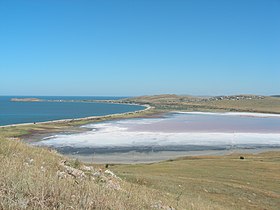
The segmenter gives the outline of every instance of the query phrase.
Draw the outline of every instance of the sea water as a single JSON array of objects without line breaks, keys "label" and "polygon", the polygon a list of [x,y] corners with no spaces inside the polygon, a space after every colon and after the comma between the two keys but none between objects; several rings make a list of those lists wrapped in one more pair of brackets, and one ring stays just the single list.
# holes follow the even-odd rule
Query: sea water
[{"label": "sea water", "polygon": [[145,108],[143,106],[120,104],[103,103],[85,102],[49,102],[45,101],[39,102],[12,102],[10,98],[37,98],[45,100],[68,100],[66,101],[75,100],[108,100],[119,99],[123,97],[73,97],[51,96],[47,97],[33,96],[20,97],[16,96],[0,96],[0,126],[3,125],[26,123],[41,122],[54,120],[69,119],[80,118],[92,116],[101,116],[106,115],[137,111]]}]

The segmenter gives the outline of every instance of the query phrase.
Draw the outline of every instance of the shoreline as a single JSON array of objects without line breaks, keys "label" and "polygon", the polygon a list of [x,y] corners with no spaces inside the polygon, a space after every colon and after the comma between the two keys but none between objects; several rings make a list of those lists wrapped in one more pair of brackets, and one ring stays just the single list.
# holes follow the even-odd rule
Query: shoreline
[{"label": "shoreline", "polygon": [[[29,129],[29,134],[14,136],[17,137],[29,145],[33,142],[39,141],[40,137],[45,136],[49,136],[52,134],[58,134],[64,132],[76,132],[80,133],[86,131],[81,128],[82,125],[103,121],[135,118],[143,118],[155,116],[170,113],[216,114],[220,114],[225,115],[225,114],[258,117],[280,117],[280,115],[266,113],[246,112],[224,112],[220,113],[212,112],[186,111],[168,111],[158,110],[154,107],[147,104],[125,103],[118,103],[116,104],[136,105],[144,107],[144,109],[131,112],[127,112],[100,116],[92,116],[80,118],[55,120],[33,123],[23,123],[0,126],[1,129],[8,128]],[[98,153],[86,155],[80,154],[66,154],[59,152],[62,156],[73,158],[77,158],[84,162],[106,163],[125,164],[152,163],[172,160],[186,156],[203,156],[207,155],[216,156],[225,156],[234,153],[250,153],[248,154],[260,153],[270,151],[279,151],[280,148],[266,147],[264,148],[241,148],[217,150],[186,151],[173,151],[145,152],[139,152],[135,151],[119,153],[109,152],[105,154],[98,154]],[[41,130],[32,129],[37,127],[34,126],[38,125],[47,125],[45,126],[39,127],[43,129]],[[148,112],[154,109],[154,112]],[[58,127],[58,130],[53,129]]]},{"label": "shoreline", "polygon": [[[100,145],[102,142],[94,144],[96,146],[85,145],[86,140],[82,138],[78,133],[79,138],[83,139],[83,145],[76,144],[80,146],[63,145],[59,139],[48,145],[52,148],[56,149],[60,154],[73,158],[77,158],[83,161],[91,161],[102,163],[143,163],[163,161],[177,157],[188,156],[213,154],[214,155],[226,155],[235,152],[246,152],[251,153],[276,150],[280,151],[280,146],[271,143],[265,144],[260,144],[251,142],[245,143],[248,138],[247,133],[236,133],[232,134],[232,132],[228,133],[203,133],[203,135],[210,135],[217,141],[224,141],[224,139],[233,139],[227,135],[235,137],[241,135],[243,139],[241,143],[236,142],[234,147],[225,143],[221,144],[194,144],[194,145],[178,143],[179,137],[174,137],[173,143],[167,144],[155,143],[156,145],[145,144],[141,145],[136,144],[137,140],[137,135],[121,134],[126,137],[134,140],[133,145],[129,145],[129,143],[123,143],[115,141],[115,145]],[[261,139],[266,139],[270,142],[275,139],[274,134],[270,133],[267,138],[267,134],[261,134],[266,136],[260,136]],[[196,133],[189,133],[188,137],[184,137],[184,141],[190,138],[196,142]],[[248,116],[248,113],[233,112],[235,113],[225,113],[223,114]],[[186,113],[201,114],[200,112],[170,112],[173,113]],[[108,139],[112,141],[114,134],[110,132]],[[255,135],[259,136],[260,133],[249,133],[249,135]],[[73,142],[75,141],[80,142],[79,139],[72,138]],[[105,135],[98,138],[101,139],[107,139]],[[205,114],[222,114],[220,113],[202,113]],[[258,118],[260,114],[263,118],[263,113],[258,113]],[[278,139],[280,134],[276,133]],[[139,120],[146,120],[140,117]],[[86,132],[88,131],[81,131],[81,133]],[[61,134],[65,136],[69,134]],[[195,134],[194,138],[191,134]],[[280,115],[276,116],[280,118]],[[199,135],[201,135],[200,131]],[[50,135],[50,139],[52,139]]]},{"label": "shoreline", "polygon": [[[54,120],[46,121],[26,123],[22,123],[5,125],[1,125],[0,128],[5,128],[21,126],[35,125],[50,124],[54,123],[52,124],[68,123],[85,121],[90,120],[98,120],[101,118],[106,118],[122,116],[136,114],[148,111],[149,110],[155,108],[151,106],[146,104],[143,105],[139,104],[134,104],[130,103],[132,104],[125,104],[126,105],[139,106],[146,107],[145,109],[141,110],[136,110],[138,111],[120,113],[112,114],[97,116],[93,116],[78,118],[73,118]],[[125,103],[111,103],[114,104],[123,104]]]},{"label": "shoreline", "polygon": [[239,148],[223,150],[208,150],[186,151],[170,151],[148,152],[138,152],[132,151],[124,153],[117,153],[95,154],[90,155],[74,154],[61,154],[64,156],[68,157],[72,159],[78,159],[84,163],[105,164],[129,164],[133,165],[138,164],[148,164],[164,162],[172,161],[177,160],[181,158],[188,157],[201,157],[205,156],[210,157],[217,157],[235,155],[259,154],[267,152],[276,152],[280,151],[280,148],[266,147],[264,148]]}]

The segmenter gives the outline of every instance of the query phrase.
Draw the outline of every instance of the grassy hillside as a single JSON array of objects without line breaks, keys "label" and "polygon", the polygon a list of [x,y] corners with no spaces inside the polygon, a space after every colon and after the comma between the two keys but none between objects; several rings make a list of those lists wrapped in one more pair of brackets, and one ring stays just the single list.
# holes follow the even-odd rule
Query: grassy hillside
[{"label": "grassy hillside", "polygon": [[[235,155],[220,157],[192,157],[152,164],[128,165],[119,165],[109,166],[109,170],[117,174],[122,180],[106,173],[105,166],[96,165],[86,166],[75,160],[69,160],[53,151],[48,149],[31,147],[15,139],[0,138],[0,209],[173,209],[277,209],[280,204],[280,152],[273,152],[257,155],[246,155],[244,160],[239,159],[239,155]],[[69,166],[72,170],[77,169],[79,173],[76,175],[68,170]],[[66,161],[65,166],[61,164]]]},{"label": "grassy hillside", "polygon": [[173,161],[168,161],[160,163],[136,165],[117,165],[112,167],[115,172],[123,178],[128,181],[135,183],[168,193],[174,197],[178,205],[182,210],[184,206],[192,205],[195,209],[199,209],[196,202],[203,203],[203,206],[207,206],[212,209],[279,209],[280,203],[280,152],[270,152],[258,155],[245,155],[245,159],[241,160],[239,155],[234,155],[219,157],[189,157],[183,158]]},{"label": "grassy hillside", "polygon": [[274,97],[268,97],[249,95],[226,96],[214,97],[197,97],[189,96],[167,95],[159,95],[155,96],[145,96],[133,98],[124,99],[123,102],[137,103],[142,104],[149,104],[155,107],[159,110],[174,110],[197,111],[230,111],[253,112],[280,113],[280,98]]},{"label": "grassy hillside", "polygon": [[[76,161],[67,160],[65,166],[61,164],[65,158],[50,150],[41,148],[34,148],[23,143],[17,140],[6,139],[0,138],[0,209],[6,210],[9,209],[150,209],[153,204],[158,202],[159,197],[165,206],[174,202],[171,197],[158,190],[149,189],[146,187],[128,183],[106,173],[104,167],[97,166],[92,168],[83,166],[83,164]],[[72,172],[68,169],[72,170],[77,169],[78,173]]]}]

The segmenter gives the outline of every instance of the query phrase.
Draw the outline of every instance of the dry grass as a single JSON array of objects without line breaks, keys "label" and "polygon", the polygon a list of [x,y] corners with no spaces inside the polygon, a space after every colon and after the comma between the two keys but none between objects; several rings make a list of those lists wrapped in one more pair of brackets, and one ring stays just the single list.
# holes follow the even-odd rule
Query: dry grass
[{"label": "dry grass", "polygon": [[[121,190],[108,187],[107,182],[100,179],[93,180],[91,175],[87,173],[86,178],[81,179],[70,176],[63,179],[58,178],[57,171],[61,171],[60,161],[66,159],[54,151],[44,148],[38,148],[27,145],[15,139],[0,138],[0,209],[156,209],[173,207],[177,209],[276,209],[280,204],[280,153],[267,153],[259,155],[245,155],[245,160],[240,160],[238,155],[219,157],[201,157],[183,158],[176,160],[152,164],[130,165],[121,165],[109,166],[110,169],[123,179],[119,182]],[[69,165],[79,169],[83,164],[73,160],[68,160]],[[96,170],[101,167],[104,172],[104,166],[93,165]]]},{"label": "dry grass", "polygon": [[[160,191],[148,189],[144,186],[140,186],[122,181],[120,181],[121,190],[117,190],[109,187],[103,180],[94,180],[88,175],[84,179],[79,179],[72,177],[61,179],[57,176],[57,171],[61,170],[60,161],[65,158],[52,151],[42,148],[34,148],[27,145],[16,140],[11,140],[0,138],[0,162],[1,166],[0,173],[0,209],[79,209],[149,209],[153,203],[157,202],[159,197],[166,204],[173,202],[170,197],[164,195]],[[68,161],[74,166],[79,167],[75,162]]]},{"label": "dry grass", "polygon": [[159,95],[155,96],[145,96],[133,98],[125,99],[123,101],[136,103],[143,104],[149,104],[155,107],[159,110],[164,110],[169,111],[173,110],[188,111],[230,111],[251,112],[279,113],[280,113],[280,98],[274,97],[265,97],[262,99],[255,99],[233,100],[228,100],[206,101],[201,101],[201,98],[197,97],[188,96],[168,95]]},{"label": "dry grass", "polygon": [[230,109],[234,109],[243,111],[254,112],[261,112],[276,113],[280,113],[280,98],[270,97],[266,97],[263,99],[241,100],[237,101],[231,101],[227,100],[219,101],[215,101],[207,102],[208,105],[211,106],[229,110]]},{"label": "dry grass", "polygon": [[178,199],[178,206],[182,207],[187,206],[191,203],[195,209],[200,209],[196,203],[199,199],[204,202],[204,206],[215,209],[279,209],[280,203],[280,152],[272,152],[256,155],[246,155],[244,160],[239,159],[240,156],[236,154],[235,155],[216,157],[189,157],[176,160],[153,164],[129,165],[116,165],[112,169],[123,178],[133,183],[139,183],[146,186],[169,193]]}]

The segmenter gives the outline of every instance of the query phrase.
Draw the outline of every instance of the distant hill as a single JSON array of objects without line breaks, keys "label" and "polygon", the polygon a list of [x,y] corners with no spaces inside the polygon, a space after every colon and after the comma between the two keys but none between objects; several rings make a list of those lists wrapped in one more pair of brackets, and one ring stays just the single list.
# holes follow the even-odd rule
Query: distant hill
[{"label": "distant hill", "polygon": [[270,97],[280,97],[280,95],[273,95]]},{"label": "distant hill", "polygon": [[280,113],[280,97],[272,97],[256,95],[243,94],[239,95],[219,96],[204,97],[188,96],[182,96],[171,94],[167,94],[163,95],[143,96],[138,97],[123,99],[119,100],[124,103],[148,104],[153,107],[154,107],[158,110],[167,111],[188,111],[227,112],[229,111],[234,112],[253,112],[276,113]]},{"label": "distant hill", "polygon": [[10,101],[15,102],[37,102],[42,101],[42,99],[34,98],[14,98],[10,99]]}]

